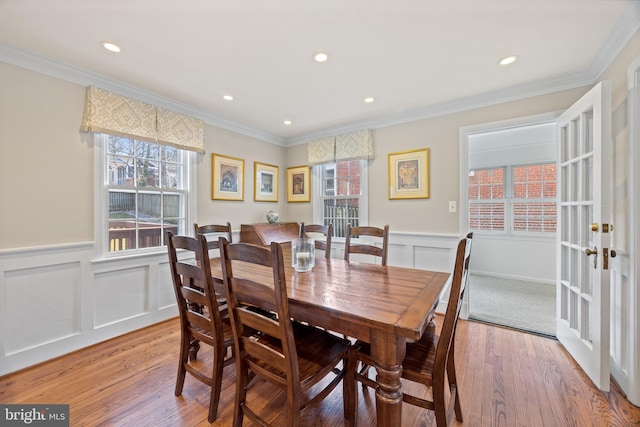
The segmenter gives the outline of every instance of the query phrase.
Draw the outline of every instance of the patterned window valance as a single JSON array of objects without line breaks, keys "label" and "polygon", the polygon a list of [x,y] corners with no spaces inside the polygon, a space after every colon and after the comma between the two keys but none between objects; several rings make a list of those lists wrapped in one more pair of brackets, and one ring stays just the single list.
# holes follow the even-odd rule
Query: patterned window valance
[{"label": "patterned window valance", "polygon": [[161,108],[148,103],[132,99],[94,86],[89,86],[87,92],[83,119],[81,127],[81,132],[100,133],[107,133],[152,142],[167,144],[180,148],[204,153],[204,124],[202,120],[197,119]]},{"label": "patterned window valance", "polygon": [[335,161],[335,136],[313,141],[308,144],[308,163],[310,166],[336,162]]},{"label": "patterned window valance", "polygon": [[159,143],[171,145],[184,149],[204,153],[204,128],[203,121],[198,119],[158,107],[157,110],[157,139]]},{"label": "patterned window valance", "polygon": [[359,131],[313,141],[308,144],[308,162],[309,166],[329,163],[333,163],[337,161],[343,161],[363,159],[374,159],[375,157],[372,134],[370,130]]},{"label": "patterned window valance", "polygon": [[369,129],[336,136],[336,161],[342,161],[364,159],[374,159],[375,157],[372,134]]}]

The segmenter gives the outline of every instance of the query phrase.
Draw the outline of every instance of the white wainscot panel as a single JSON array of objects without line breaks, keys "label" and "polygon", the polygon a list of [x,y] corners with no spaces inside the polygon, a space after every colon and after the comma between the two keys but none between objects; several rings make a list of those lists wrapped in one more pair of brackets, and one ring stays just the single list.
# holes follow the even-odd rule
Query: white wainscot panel
[{"label": "white wainscot panel", "polygon": [[177,306],[175,293],[173,288],[173,284],[171,274],[170,264],[168,262],[159,264],[158,269],[158,308],[162,309],[174,306]]},{"label": "white wainscot panel", "polygon": [[415,268],[420,269],[436,271],[452,271],[453,267],[452,254],[452,250],[448,248],[421,246],[414,247]]},{"label": "white wainscot panel", "polygon": [[5,303],[2,312],[2,321],[4,332],[5,355],[17,353],[26,349],[64,338],[80,332],[80,313],[77,309],[80,305],[80,262],[73,262],[47,266],[39,266],[22,269],[4,271]]},{"label": "white wainscot panel", "polygon": [[141,266],[100,273],[97,273],[94,278],[95,289],[94,312],[94,320],[96,328],[107,325],[133,317],[142,315],[148,312],[149,278],[149,266]]}]

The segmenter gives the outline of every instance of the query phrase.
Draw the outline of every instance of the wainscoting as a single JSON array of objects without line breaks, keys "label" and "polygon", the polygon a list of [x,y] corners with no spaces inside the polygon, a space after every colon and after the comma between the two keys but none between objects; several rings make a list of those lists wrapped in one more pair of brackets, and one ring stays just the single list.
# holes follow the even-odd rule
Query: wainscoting
[{"label": "wainscoting", "polygon": [[[95,250],[93,241],[74,244],[49,246],[0,251],[0,376],[176,316],[177,312],[166,252],[112,259],[95,259]],[[450,272],[454,259],[454,250],[459,237],[455,235],[408,233],[390,233],[388,264],[393,265]],[[336,238],[332,250],[333,257],[343,257],[343,243]],[[240,238],[236,231],[234,241]]]}]

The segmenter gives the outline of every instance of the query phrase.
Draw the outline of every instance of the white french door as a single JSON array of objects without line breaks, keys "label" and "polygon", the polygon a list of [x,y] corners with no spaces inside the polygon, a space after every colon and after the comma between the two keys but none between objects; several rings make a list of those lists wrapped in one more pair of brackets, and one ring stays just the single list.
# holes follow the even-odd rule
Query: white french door
[{"label": "white french door", "polygon": [[608,392],[610,380],[610,331],[609,242],[611,228],[610,217],[610,183],[611,93],[609,81],[602,81],[560,116],[557,121],[558,141],[558,168],[557,297],[556,326],[558,339],[599,389]]}]

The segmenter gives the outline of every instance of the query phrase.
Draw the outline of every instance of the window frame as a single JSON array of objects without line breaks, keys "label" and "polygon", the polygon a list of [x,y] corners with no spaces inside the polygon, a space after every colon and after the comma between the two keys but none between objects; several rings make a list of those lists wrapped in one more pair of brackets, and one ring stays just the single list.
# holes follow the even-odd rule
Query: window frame
[{"label": "window frame", "polygon": [[[337,169],[337,164],[342,162],[334,162],[325,164],[312,166],[312,200],[313,222],[316,224],[324,224],[324,215],[323,208],[325,199],[337,199],[340,198],[336,196],[326,197],[323,194],[323,187],[324,183],[322,177],[322,170],[329,165],[335,165],[334,171]],[[361,193],[359,197],[359,225],[368,225],[368,197],[369,189],[368,185],[369,161],[365,159],[360,159],[360,185]],[[344,237],[336,237],[332,236],[332,241],[344,242]],[[336,187],[337,176],[334,172],[334,190]]]},{"label": "window frame", "polygon": [[[96,257],[106,259],[124,258],[145,255],[153,255],[166,252],[166,245],[110,252],[109,243],[109,191],[115,187],[108,185],[108,171],[106,165],[107,158],[106,149],[110,134],[93,134],[94,154],[94,234],[96,253]],[[190,227],[196,217],[197,201],[195,196],[197,192],[196,167],[196,153],[188,150],[183,150],[185,155],[183,160],[184,176],[184,190],[180,190],[184,195],[184,229],[179,234],[190,235]],[[145,193],[144,189],[135,191],[136,194],[140,192]]]}]

